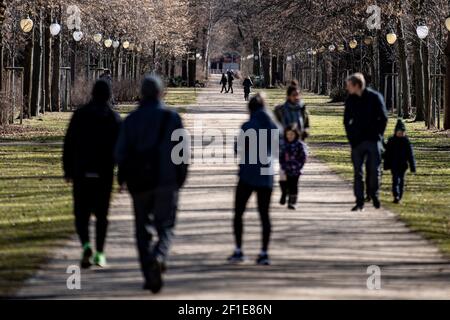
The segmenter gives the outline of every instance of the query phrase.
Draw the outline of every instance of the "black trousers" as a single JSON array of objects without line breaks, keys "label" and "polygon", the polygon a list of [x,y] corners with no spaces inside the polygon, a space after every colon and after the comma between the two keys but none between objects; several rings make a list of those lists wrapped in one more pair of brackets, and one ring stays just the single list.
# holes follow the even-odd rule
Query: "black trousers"
[{"label": "black trousers", "polygon": [[234,93],[233,88],[233,84],[229,84],[228,86],[227,93],[231,91],[231,93]]},{"label": "black trousers", "polygon": [[227,85],[226,84],[222,84],[222,86],[221,93],[226,92],[228,92],[227,87]]},{"label": "black trousers", "polygon": [[[178,190],[168,189],[159,189],[138,193],[132,194],[135,214],[135,231],[141,267],[144,277],[147,277],[148,268],[155,259],[159,258],[165,260],[168,254],[173,236],[173,229],[175,225],[178,200]],[[153,239],[156,234],[159,240],[153,244]]]},{"label": "black trousers", "polygon": [[96,218],[96,250],[103,253],[107,231],[108,221],[107,219],[112,188],[112,177],[110,178],[80,178],[74,179],[73,186],[74,210],[76,230],[82,245],[90,242],[89,230],[89,226],[91,214],[94,214]]},{"label": "black trousers", "polygon": [[262,226],[262,250],[267,251],[269,246],[271,231],[271,223],[269,215],[270,201],[271,203],[272,188],[264,187],[253,187],[241,181],[240,181],[236,189],[235,206],[235,215],[233,224],[236,246],[238,248],[242,248],[243,226],[243,216],[249,199],[254,191],[257,195],[258,209]]},{"label": "black trousers", "polygon": [[404,191],[405,179],[406,171],[401,171],[393,170],[391,171],[392,175],[392,190],[394,198],[402,199],[403,197]]}]

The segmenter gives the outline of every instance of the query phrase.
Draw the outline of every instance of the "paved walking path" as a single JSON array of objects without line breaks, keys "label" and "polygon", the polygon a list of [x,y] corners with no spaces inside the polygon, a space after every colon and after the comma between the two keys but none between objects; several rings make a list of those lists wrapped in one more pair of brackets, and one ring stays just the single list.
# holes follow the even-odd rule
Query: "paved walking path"
[{"label": "paved walking path", "polygon": [[[53,258],[19,293],[20,298],[67,298],[198,299],[293,299],[440,298],[450,299],[450,262],[443,259],[435,247],[416,234],[411,232],[389,211],[370,209],[363,213],[353,213],[349,211],[353,203],[351,186],[329,170],[325,164],[311,159],[301,180],[300,209],[295,213],[278,206],[279,190],[274,195],[271,215],[274,228],[271,250],[273,266],[259,267],[253,263],[260,246],[260,232],[254,198],[250,202],[246,218],[244,248],[251,260],[240,266],[231,266],[224,262],[226,258],[233,250],[233,241],[231,223],[233,207],[233,194],[236,181],[236,165],[195,164],[191,168],[188,183],[182,193],[175,241],[166,278],[166,287],[161,295],[155,296],[141,289],[142,279],[138,266],[133,231],[133,219],[129,196],[116,195],[112,208],[107,250],[110,266],[104,270],[90,270],[82,273],[82,289],[71,291],[66,288],[66,266],[77,265],[80,251],[76,237],[56,252]],[[204,127],[218,129],[237,128],[247,116],[241,90],[237,88],[234,95],[221,95],[215,78],[211,87],[200,92],[197,106],[190,108],[185,120],[187,127],[192,127],[194,120],[202,119]],[[370,264],[381,267],[381,290],[371,291],[366,288],[367,268]]]}]

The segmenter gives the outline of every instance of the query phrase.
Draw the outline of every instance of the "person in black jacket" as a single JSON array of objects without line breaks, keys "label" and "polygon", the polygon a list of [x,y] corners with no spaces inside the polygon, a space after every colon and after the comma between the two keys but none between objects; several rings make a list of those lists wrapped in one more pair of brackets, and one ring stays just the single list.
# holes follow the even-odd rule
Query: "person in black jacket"
[{"label": "person in black jacket", "polygon": [[234,92],[233,89],[234,73],[233,71],[229,71],[228,74],[228,87],[227,92],[228,94],[231,90],[231,94],[235,93]]},{"label": "person in black jacket", "polygon": [[[175,225],[179,190],[186,180],[189,146],[184,146],[179,154],[173,155],[174,148],[179,145],[172,140],[173,134],[179,134],[183,140],[182,145],[187,142],[181,118],[176,112],[165,107],[162,98],[164,94],[164,87],[160,78],[153,76],[147,76],[142,83],[141,93],[142,99],[138,108],[127,117],[122,126],[116,151],[116,157],[119,168],[118,179],[122,190],[126,184],[133,199],[135,215],[135,230],[140,261],[142,272],[145,279],[144,289],[148,289],[154,293],[158,293],[163,285],[162,273],[166,268],[165,261],[168,255]],[[153,245],[153,238],[156,234],[159,240]]]},{"label": "person in black jacket", "polygon": [[219,93],[227,93],[227,84],[228,82],[227,77],[224,72],[222,75],[222,77],[220,83],[222,86],[221,92]]},{"label": "person in black jacket", "polygon": [[249,76],[244,80],[243,84],[244,90],[244,95],[245,101],[249,101],[249,97],[251,90],[251,86],[252,88],[253,84]]},{"label": "person in black jacket", "polygon": [[395,134],[388,141],[386,145],[386,150],[384,156],[384,170],[391,170],[392,176],[392,190],[394,198],[394,203],[398,204],[402,199],[404,192],[405,176],[408,166],[412,173],[416,173],[416,163],[412,145],[406,134],[406,127],[403,121],[399,119],[395,128]]},{"label": "person in black jacket", "polygon": [[[106,265],[106,259],[104,253],[104,247],[108,223],[107,218],[113,181],[114,159],[114,151],[120,128],[120,116],[112,110],[109,103],[111,96],[111,88],[108,82],[99,79],[94,86],[92,94],[92,100],[86,105],[75,111],[70,122],[64,142],[63,159],[64,176],[67,182],[73,182],[74,209],[76,230],[80,239],[83,250],[81,267],[86,268],[90,267],[92,263],[102,267]],[[96,253],[92,262],[93,251],[91,247],[89,236],[89,220],[92,213],[96,215]]]},{"label": "person in black jacket", "polygon": [[356,73],[348,78],[346,82],[347,89],[349,96],[345,103],[344,122],[346,133],[352,149],[352,160],[354,168],[354,191],[356,199],[356,205],[351,211],[360,211],[364,210],[365,195],[364,188],[364,164],[367,160],[366,166],[369,189],[370,196],[373,202],[374,207],[378,209],[381,207],[379,195],[381,173],[382,151],[382,143],[388,119],[387,111],[384,100],[381,94],[371,89],[366,87],[364,76],[360,73]]}]

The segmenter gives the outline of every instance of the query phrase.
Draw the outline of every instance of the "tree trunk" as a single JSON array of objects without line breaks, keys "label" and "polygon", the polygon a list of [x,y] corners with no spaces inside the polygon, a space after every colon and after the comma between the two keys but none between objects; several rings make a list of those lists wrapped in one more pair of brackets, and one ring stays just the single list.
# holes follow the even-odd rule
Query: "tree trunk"
[{"label": "tree trunk", "polygon": [[[51,110],[58,113],[61,109],[61,101],[60,92],[61,88],[60,83],[61,54],[61,42],[62,33],[55,37],[52,42],[52,69],[51,92]],[[58,10],[58,16],[61,17],[61,7]]]},{"label": "tree trunk", "polygon": [[43,111],[51,111],[51,85],[52,81],[51,70],[51,62],[52,52],[51,48],[52,40],[49,26],[52,23],[51,18],[51,12],[47,11],[45,18],[45,47],[44,52],[45,50],[44,65],[44,96],[45,98]]},{"label": "tree trunk", "polygon": [[[0,91],[3,91],[3,73],[4,69],[3,60],[3,43],[2,34],[0,31]],[[0,30],[3,30],[3,26],[5,17],[5,12],[7,7],[6,4],[6,0],[0,0]]]},{"label": "tree trunk", "polygon": [[431,101],[430,82],[431,84],[430,77],[429,52],[428,46],[429,44],[427,40],[423,46],[422,45],[423,53],[423,59],[424,85],[424,89],[425,95],[424,93],[425,105],[425,121],[427,126],[429,126],[430,125],[429,120],[431,108]]},{"label": "tree trunk", "polygon": [[415,101],[416,113],[415,117],[415,121],[425,121],[425,114],[424,110],[425,104],[425,93],[424,82],[423,59],[422,52],[421,45],[422,47],[421,41],[417,39],[414,43],[414,59],[415,87],[415,95],[416,93]]},{"label": "tree trunk", "polygon": [[41,8],[38,12],[37,21],[35,28],[33,29],[34,37],[33,69],[32,82],[31,99],[30,108],[31,116],[35,116],[39,115],[41,103],[42,81],[42,32],[42,13]]},{"label": "tree trunk", "polygon": [[410,82],[408,66],[408,62],[406,42],[404,35],[403,28],[403,21],[399,17],[397,25],[397,31],[399,38],[399,42],[398,46],[399,50],[400,70],[400,74],[402,94],[402,105],[400,109],[402,114],[401,115],[399,110],[399,116],[403,116],[405,118],[409,118],[410,116],[411,97]]},{"label": "tree trunk", "polygon": [[450,130],[450,31],[447,35],[447,44],[445,49],[446,63],[446,68],[445,89],[445,96],[444,117],[444,129],[446,130]]}]

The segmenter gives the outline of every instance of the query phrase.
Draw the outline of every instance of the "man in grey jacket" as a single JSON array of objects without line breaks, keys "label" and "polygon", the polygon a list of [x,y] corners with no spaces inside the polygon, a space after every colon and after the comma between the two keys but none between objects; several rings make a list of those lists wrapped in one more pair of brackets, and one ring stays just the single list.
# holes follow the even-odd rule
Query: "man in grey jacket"
[{"label": "man in grey jacket", "polygon": [[[135,229],[141,267],[145,280],[144,289],[148,289],[157,294],[163,286],[161,273],[165,271],[165,262],[170,246],[175,224],[179,190],[185,181],[187,173],[187,163],[175,163],[172,159],[172,151],[175,145],[171,138],[174,131],[183,129],[182,121],[177,113],[166,108],[162,101],[164,90],[161,80],[157,77],[149,76],[143,80],[141,92],[142,99],[138,108],[127,117],[122,126],[116,152],[117,161],[119,166],[119,183],[123,191],[125,183],[133,199],[135,214]],[[152,246],[153,229],[158,237],[158,242]]]}]

